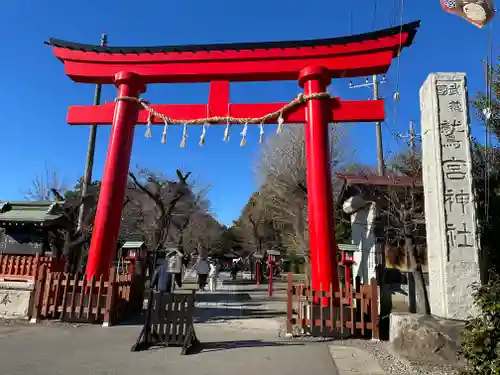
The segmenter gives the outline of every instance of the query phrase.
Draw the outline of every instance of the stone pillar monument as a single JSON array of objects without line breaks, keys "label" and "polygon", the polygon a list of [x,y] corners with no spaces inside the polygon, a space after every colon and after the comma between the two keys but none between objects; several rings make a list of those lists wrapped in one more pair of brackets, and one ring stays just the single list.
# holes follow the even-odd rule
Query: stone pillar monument
[{"label": "stone pillar monument", "polygon": [[471,149],[466,78],[464,73],[433,73],[428,76],[420,91],[423,165],[423,181],[425,196],[426,229],[428,258],[430,303],[432,314],[449,319],[466,319],[474,314],[471,284],[480,280],[476,210],[472,180]]}]

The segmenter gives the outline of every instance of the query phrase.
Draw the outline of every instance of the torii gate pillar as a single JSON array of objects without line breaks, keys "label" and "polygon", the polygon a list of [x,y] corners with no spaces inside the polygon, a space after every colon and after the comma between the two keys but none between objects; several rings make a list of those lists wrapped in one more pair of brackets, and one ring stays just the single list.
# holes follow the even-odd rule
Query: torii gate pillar
[{"label": "torii gate pillar", "polygon": [[[308,215],[311,267],[312,288],[316,291],[330,291],[330,285],[334,291],[338,291],[338,279],[336,259],[336,247],[333,200],[330,160],[328,121],[329,102],[325,100],[318,99],[307,101],[305,132],[308,197]],[[327,69],[316,66],[309,66],[301,71],[299,77],[299,83],[304,90],[304,95],[310,95],[316,93],[326,92],[331,79]]]},{"label": "torii gate pillar", "polygon": [[[115,108],[104,171],[91,242],[86,270],[87,279],[103,274],[106,278],[109,271],[112,259],[115,253],[115,249],[120,228],[121,216],[127,181],[132,149],[135,126],[138,117],[139,107],[137,102],[122,100],[117,103]],[[128,72],[119,72],[114,77],[119,97],[137,97],[146,90],[146,86],[141,82],[139,75]]]}]

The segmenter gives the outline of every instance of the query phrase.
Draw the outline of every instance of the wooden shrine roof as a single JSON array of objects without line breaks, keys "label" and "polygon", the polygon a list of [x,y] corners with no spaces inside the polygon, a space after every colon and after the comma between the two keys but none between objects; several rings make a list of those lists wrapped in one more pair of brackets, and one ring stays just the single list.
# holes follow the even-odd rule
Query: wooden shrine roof
[{"label": "wooden shrine roof", "polygon": [[360,250],[358,245],[350,244],[346,244],[338,243],[337,245],[339,249],[339,250],[347,252],[359,252]]},{"label": "wooden shrine roof", "polygon": [[396,36],[402,33],[407,33],[409,34],[407,39],[400,48],[410,46],[412,43],[421,21],[416,21],[411,23],[390,28],[356,35],[322,39],[266,42],[254,42],[211,44],[200,44],[169,46],[129,47],[111,47],[77,43],[51,38],[45,43],[54,47],[84,52],[89,52],[111,54],[142,54],[165,53],[202,52],[253,50],[260,49],[276,49],[344,45],[352,43],[359,43],[371,40],[375,40],[386,37]]},{"label": "wooden shrine roof", "polygon": [[63,210],[64,202],[55,202],[51,201],[47,202],[11,202],[7,201],[0,203],[0,226],[12,223],[35,223],[41,225],[52,223],[64,217]]},{"label": "wooden shrine roof", "polygon": [[146,245],[144,241],[127,241],[123,244],[122,248],[125,249],[138,249]]},{"label": "wooden shrine roof", "polygon": [[101,84],[113,84],[118,72],[130,72],[140,77],[141,83],[145,85],[155,83],[195,83],[221,81],[227,82],[298,80],[303,69],[309,66],[320,66],[327,70],[331,79],[354,77],[386,73],[395,57],[399,56],[401,51],[412,44],[420,23],[419,21],[387,29],[351,36],[311,40],[304,40],[269,42],[235,43],[171,46],[143,47],[110,47],[76,43],[52,38],[46,43],[52,47],[55,57],[64,63],[66,75],[75,82]]},{"label": "wooden shrine roof", "polygon": [[398,176],[373,176],[355,175],[339,173],[336,173],[336,175],[339,179],[343,179],[347,184],[352,185],[368,185],[387,186],[416,187],[423,187],[422,179],[418,177]]},{"label": "wooden shrine roof", "polygon": [[378,176],[354,175],[350,174],[336,173],[336,177],[343,181],[339,196],[337,200],[337,203],[340,207],[344,201],[355,195],[360,195],[365,199],[381,201],[387,198],[385,194],[388,190],[403,194],[409,188],[414,188],[417,194],[422,195],[423,193],[423,186],[422,179],[418,177],[398,176]]}]

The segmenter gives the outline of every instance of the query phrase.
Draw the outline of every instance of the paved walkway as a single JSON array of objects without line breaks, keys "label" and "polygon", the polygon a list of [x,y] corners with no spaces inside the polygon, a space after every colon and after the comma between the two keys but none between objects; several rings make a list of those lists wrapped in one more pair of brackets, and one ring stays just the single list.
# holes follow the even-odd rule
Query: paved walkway
[{"label": "paved walkway", "polygon": [[38,325],[10,327],[0,325],[0,355],[2,375],[109,375],[113,374],[128,375],[145,374],[149,375],[182,374],[213,375],[228,374],[248,375],[262,373],[301,375],[311,372],[317,375],[335,375],[336,373],[327,345],[312,343],[308,344],[276,341],[276,335],[259,331],[236,330],[229,328],[223,329],[217,324],[197,324],[196,330],[203,347],[200,353],[181,357],[179,348],[163,348],[134,353],[130,353],[130,347],[135,341],[140,330],[140,326],[124,326],[109,328],[94,326],[76,327],[54,327]]},{"label": "paved walkway", "polygon": [[[285,303],[283,285],[278,285],[272,301],[268,300],[266,286],[243,285],[231,281],[223,274],[216,293],[202,292],[197,295],[197,321],[195,328],[202,345],[199,353],[181,357],[179,348],[162,348],[133,353],[129,349],[136,340],[141,328],[137,323],[109,328],[97,326],[78,326],[66,325],[50,326],[38,325],[0,326],[0,359],[2,375],[115,375],[159,374],[172,373],[206,375],[235,374],[242,375],[260,373],[299,375],[307,374],[322,375],[366,374],[349,365],[349,356],[345,350],[341,353],[332,350],[327,343],[285,341],[278,339],[278,327],[284,320]],[[332,356],[338,359],[341,371],[337,371]]]},{"label": "paved walkway", "polygon": [[286,312],[286,292],[282,286],[277,288],[276,293],[271,300],[267,295],[267,285],[258,286],[254,284],[248,284],[241,280],[233,281],[229,279],[229,274],[222,273],[219,279],[216,292],[198,292],[196,305],[197,309],[197,323],[210,322],[226,322],[230,324],[239,325],[242,329],[245,325],[249,328],[274,329],[276,333],[285,322]]}]

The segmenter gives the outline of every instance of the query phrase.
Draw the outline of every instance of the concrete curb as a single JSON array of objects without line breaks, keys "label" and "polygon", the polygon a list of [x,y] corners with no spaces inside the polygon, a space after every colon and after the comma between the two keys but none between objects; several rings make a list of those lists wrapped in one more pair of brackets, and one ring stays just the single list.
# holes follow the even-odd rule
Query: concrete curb
[{"label": "concrete curb", "polygon": [[378,362],[366,351],[359,348],[334,345],[329,345],[328,348],[336,367],[338,371],[338,375],[351,375],[355,374],[370,375],[385,375],[384,371]]}]

